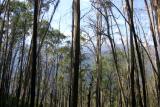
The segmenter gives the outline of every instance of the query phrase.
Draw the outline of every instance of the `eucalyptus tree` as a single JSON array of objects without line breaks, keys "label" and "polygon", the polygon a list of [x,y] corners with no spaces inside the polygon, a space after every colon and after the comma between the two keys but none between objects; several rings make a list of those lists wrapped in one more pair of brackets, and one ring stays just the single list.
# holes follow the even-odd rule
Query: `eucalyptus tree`
[{"label": "eucalyptus tree", "polygon": [[[3,23],[8,20],[7,24],[3,24],[5,25],[1,27],[5,27],[1,29],[6,31],[1,35],[3,36],[2,38],[3,42],[2,47],[3,51],[1,53],[1,58],[2,58],[0,66],[0,71],[2,75],[1,76],[1,90],[3,90],[5,87],[6,92],[9,94],[7,95],[12,94],[9,91],[7,92],[8,89],[9,90],[14,87],[11,87],[12,83],[13,74],[17,68],[15,67],[14,67],[17,62],[16,58],[20,56],[19,55],[20,44],[23,37],[22,35],[26,35],[28,30],[30,25],[28,24],[29,26],[26,26],[26,31],[24,31],[24,27],[25,23],[24,19],[28,18],[27,19],[27,23],[30,19],[30,13],[27,13],[29,9],[29,7],[25,4],[23,2],[15,1],[16,2],[11,1],[6,3],[8,3],[8,19],[4,17],[4,20],[3,18],[1,19],[5,21],[1,23]],[[3,12],[1,13],[5,14],[5,10],[4,13]],[[3,99],[6,100],[8,99]],[[2,92],[4,91],[0,91]],[[6,85],[3,85],[4,84]]]},{"label": "eucalyptus tree", "polygon": [[37,32],[38,20],[39,5],[39,0],[35,0],[34,5],[34,17],[33,30],[32,43],[33,41],[32,52],[32,68],[31,73],[32,71],[31,76],[31,94],[30,107],[34,107],[35,103],[35,93],[36,79],[37,67],[36,69],[37,65],[37,56],[36,58],[37,54],[37,38],[38,30]]},{"label": "eucalyptus tree", "polygon": [[71,103],[71,107],[77,107],[78,101],[78,86],[79,72],[80,56],[80,0],[73,0],[73,17],[72,15],[73,19],[72,23],[73,25],[73,32],[72,30],[73,34],[73,52],[72,50],[73,54],[73,69],[72,67],[73,75],[72,91]]},{"label": "eucalyptus tree", "polygon": [[[97,72],[97,76],[96,91],[96,107],[101,107],[101,102],[102,104],[101,99],[101,75],[102,69],[101,71],[102,66],[101,61],[101,48],[102,42],[101,44],[102,39],[101,41],[102,36],[101,32],[102,28],[102,15],[98,12],[100,11],[97,11],[96,16],[96,21],[97,19],[96,26],[96,33],[97,39],[96,54],[96,65],[97,63],[96,68],[97,66],[96,70]],[[98,10],[100,8],[101,0],[97,0],[96,2]]]},{"label": "eucalyptus tree", "polygon": [[[137,40],[138,37],[136,33],[134,24],[133,15],[133,1],[126,0],[127,9],[129,21],[130,23],[129,22],[130,26],[129,24],[130,28],[130,36],[132,45],[131,49],[132,47],[131,51],[132,50],[134,49],[134,45],[135,43],[135,51],[134,51],[131,52],[131,59],[132,57],[131,63],[134,63],[134,62],[136,59],[134,54],[135,54],[136,51],[137,55],[138,65],[139,66],[142,82],[143,98],[143,106],[146,107],[147,107],[147,93],[146,86],[145,71],[144,66],[142,62],[142,54],[140,52],[139,44]],[[136,105],[136,100],[134,94],[134,89],[130,90],[132,91],[132,106],[135,107]],[[132,70],[131,68],[131,72],[133,72],[132,76],[130,77],[133,78],[133,82],[134,80],[134,74],[135,68],[134,70],[135,65],[133,64],[133,68]],[[133,54],[133,58],[132,56]],[[134,87],[133,85],[132,87]]]}]

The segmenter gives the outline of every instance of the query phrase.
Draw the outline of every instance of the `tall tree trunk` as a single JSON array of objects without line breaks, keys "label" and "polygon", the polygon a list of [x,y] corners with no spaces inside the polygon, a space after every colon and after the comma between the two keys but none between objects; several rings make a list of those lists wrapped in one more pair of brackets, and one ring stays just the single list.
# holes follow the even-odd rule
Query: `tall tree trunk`
[{"label": "tall tree trunk", "polygon": [[[131,86],[131,105],[132,107],[136,107],[135,91],[135,84],[134,86],[135,82],[134,77],[135,76],[134,72],[135,62],[135,53],[133,39],[132,27],[128,28],[130,29],[130,49],[131,47],[130,51],[131,49],[130,55],[131,53],[131,67],[130,72]],[[128,15],[128,19],[131,25],[131,18],[133,15],[133,13],[131,10],[131,7],[128,0],[126,0],[127,9],[128,9],[127,13]],[[130,13],[131,12],[132,12],[132,14]],[[130,12],[129,10],[130,9]]]},{"label": "tall tree trunk", "polygon": [[73,23],[74,21],[73,26],[74,24],[73,33],[73,69],[72,67],[73,73],[73,84],[72,91],[72,95],[71,102],[72,100],[71,107],[77,107],[78,101],[78,86],[79,70],[80,54],[80,0],[73,0],[73,18],[74,16],[73,21],[74,19]]},{"label": "tall tree trunk", "polygon": [[[154,46],[156,59],[156,63],[158,72],[157,78],[158,76],[158,80],[157,85],[158,83],[157,89],[157,93],[158,99],[157,99],[159,107],[160,105],[160,61],[158,49],[158,45],[155,31],[154,30],[154,23],[152,21],[151,17],[152,15],[150,13],[148,4],[147,0],[144,0],[146,8],[147,8],[147,12],[149,17],[150,24],[150,28],[152,35]],[[152,0],[155,10],[155,14],[156,16],[155,15],[156,18],[158,30],[157,28],[158,31],[159,41],[160,43],[160,8],[159,4],[160,6],[159,0]]]},{"label": "tall tree trunk", "polygon": [[[130,21],[130,30],[131,28],[130,32],[132,33],[134,39],[137,55],[138,60],[141,76],[142,80],[142,84],[143,96],[144,107],[147,107],[147,101],[146,103],[147,97],[146,86],[145,75],[145,71],[144,66],[142,62],[142,58],[139,47],[137,39],[138,37],[135,30],[133,18],[133,6],[131,10],[131,7],[128,0],[126,0],[129,15],[128,13]],[[132,7],[133,5],[133,1],[131,1]]]},{"label": "tall tree trunk", "polygon": [[[96,89],[96,107],[101,107],[101,87],[100,89],[101,85],[101,71],[102,73],[101,69],[102,71],[101,67],[101,63],[102,65],[101,60],[101,34],[102,20],[102,15],[98,12],[100,11],[97,11],[96,16],[97,20],[96,25],[96,32],[97,40],[96,55],[96,70],[97,74]],[[97,8],[100,8],[100,2],[102,1],[98,0],[97,1]]]},{"label": "tall tree trunk", "polygon": [[37,33],[38,19],[38,12],[39,0],[35,0],[34,5],[34,17],[33,30],[33,34],[32,38],[33,42],[32,51],[32,66],[31,75],[32,73],[31,78],[31,96],[30,103],[30,107],[34,107],[35,97],[35,93],[36,79],[36,67],[37,63],[36,59],[37,59],[36,55],[37,49]]},{"label": "tall tree trunk", "polygon": [[[23,62],[24,56],[25,44],[25,40],[26,36],[25,38],[26,33],[26,29],[24,25],[24,33],[22,46],[21,59],[20,70],[20,74],[18,84],[16,95],[17,99],[17,107],[18,107],[19,103],[19,99],[21,92],[22,83],[23,75],[23,64],[24,60]],[[25,22],[26,22],[26,21],[25,20]]]}]

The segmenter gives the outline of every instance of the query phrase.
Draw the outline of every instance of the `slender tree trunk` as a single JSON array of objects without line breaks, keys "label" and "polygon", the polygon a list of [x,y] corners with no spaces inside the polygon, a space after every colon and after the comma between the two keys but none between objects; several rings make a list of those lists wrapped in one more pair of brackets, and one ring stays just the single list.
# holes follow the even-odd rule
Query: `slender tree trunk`
[{"label": "slender tree trunk", "polygon": [[37,33],[38,19],[38,12],[39,0],[35,0],[34,5],[34,16],[33,31],[33,35],[32,39],[33,37],[32,41],[33,39],[32,54],[32,66],[31,75],[32,73],[31,78],[31,96],[30,103],[30,107],[34,107],[35,97],[35,93],[36,79],[36,67],[37,63],[36,58],[37,60],[36,56],[37,50]]},{"label": "slender tree trunk", "polygon": [[73,0],[73,14],[74,20],[73,18],[74,22],[73,20],[74,24],[73,22],[74,27],[73,32],[73,69],[72,67],[73,73],[73,84],[72,95],[71,102],[72,100],[71,107],[77,107],[78,101],[78,86],[79,70],[80,54],[80,0]]},{"label": "slender tree trunk", "polygon": [[[102,71],[101,67],[101,63],[102,65],[101,60],[101,34],[102,20],[102,15],[98,12],[100,11],[97,11],[96,16],[97,20],[96,25],[96,32],[97,40],[96,55],[96,70],[97,74],[96,89],[96,107],[101,107],[101,87],[100,89],[101,85],[101,71],[102,73],[101,69]],[[97,8],[100,8],[100,2],[102,1],[98,0],[97,1]]]},{"label": "slender tree trunk", "polygon": [[[156,35],[154,29],[154,23],[152,22],[151,15],[149,9],[148,3],[147,0],[144,0],[146,8],[147,8],[147,12],[149,17],[150,24],[150,28],[152,35],[154,46],[156,59],[156,63],[158,72],[157,78],[158,78],[157,86],[158,84],[157,89],[157,93],[158,99],[157,99],[159,107],[160,105],[160,61],[158,49],[158,45]],[[157,20],[156,19],[157,23],[158,30],[157,28],[158,32],[158,36],[160,37],[160,26],[159,28],[160,22],[159,24],[160,20],[160,16],[157,14],[159,14],[158,10],[159,6],[158,0],[154,0],[152,1],[156,3],[153,5],[157,5],[155,7],[156,18]],[[159,41],[160,43],[160,38]]]},{"label": "slender tree trunk", "polygon": [[128,7],[126,8],[128,8],[130,23],[130,30],[131,28],[130,32],[132,33],[134,40],[137,54],[139,66],[142,80],[142,84],[143,96],[144,107],[147,107],[147,101],[146,103],[147,96],[146,87],[145,74],[145,70],[142,62],[142,58],[139,47],[137,40],[138,37],[135,30],[133,18],[133,1],[131,1],[132,6],[132,10],[128,0],[126,0],[127,5]]},{"label": "slender tree trunk", "polygon": [[[20,74],[18,84],[16,96],[17,98],[17,107],[18,107],[19,103],[19,99],[21,92],[22,83],[23,75],[23,62],[24,56],[25,44],[25,40],[26,30],[24,25],[24,33],[22,46],[21,59],[20,70]],[[25,20],[25,22],[26,22],[26,21]]]}]

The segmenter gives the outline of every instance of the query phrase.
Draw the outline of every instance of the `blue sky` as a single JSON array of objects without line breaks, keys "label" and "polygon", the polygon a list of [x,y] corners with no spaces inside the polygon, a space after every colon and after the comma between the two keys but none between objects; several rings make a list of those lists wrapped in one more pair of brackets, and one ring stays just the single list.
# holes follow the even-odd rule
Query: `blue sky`
[{"label": "blue sky", "polygon": [[[60,3],[57,9],[53,19],[52,22],[51,26],[56,29],[60,28],[59,27],[59,21],[60,23],[61,32],[65,33],[66,35],[70,35],[71,33],[71,23],[72,15],[71,17],[72,11],[72,0],[60,0]],[[90,8],[90,4],[89,0],[81,0],[81,15],[83,15],[83,13],[87,12]],[[48,16],[50,16],[49,14]],[[52,11],[52,8],[51,9]]]},{"label": "blue sky", "polygon": [[[60,23],[60,31],[66,35],[66,36],[71,35],[71,31],[72,13],[72,0],[60,0],[60,2],[55,14],[52,21],[51,26],[55,29],[59,29],[59,21]],[[143,0],[134,0],[134,7],[137,15],[140,19],[143,27],[144,26],[145,26],[144,30],[147,35],[151,35],[148,33],[150,33],[149,26],[148,17],[146,13],[146,11],[142,10],[142,11],[138,9],[145,9],[144,2]],[[118,24],[120,24],[122,34],[124,34],[124,40],[126,39],[124,21],[123,17],[122,17],[116,9],[113,9],[114,16],[118,18],[117,20]],[[80,0],[81,2],[81,16],[82,16],[91,9],[91,7],[90,0]],[[122,7],[121,0],[112,0],[112,1],[122,12]],[[86,24],[85,21],[88,22],[90,21],[87,19],[88,16],[81,20],[81,28],[85,28],[85,30],[88,30],[88,28],[83,26]],[[46,19],[48,20],[50,19],[53,8],[52,6],[47,14],[46,12]],[[115,38],[117,43],[119,44],[120,41],[119,34],[115,33]],[[94,12],[93,12],[89,14],[89,17],[94,18],[96,16]],[[118,30],[115,26],[114,31],[114,32],[118,32]]]},{"label": "blue sky", "polygon": [[[63,32],[66,34],[69,34],[71,30],[71,23],[72,15],[71,17],[72,9],[72,0],[60,0],[60,3],[52,21],[52,25],[51,23],[52,27],[54,27],[56,29],[60,28],[59,27],[59,21],[60,23],[61,32]],[[89,1],[91,0],[80,0],[81,2],[81,15],[85,14],[84,13],[88,12],[91,7],[90,3]],[[144,6],[143,0],[142,1],[140,0],[135,0],[134,2],[135,8],[143,8]],[[121,8],[122,5],[120,5],[121,0],[112,0],[118,8]],[[116,20],[120,23],[124,23],[124,22],[123,18],[118,19],[120,20]],[[113,13],[117,14],[118,17],[119,15],[119,14],[115,12]],[[137,14],[139,15],[144,15],[142,14]],[[50,18],[50,15],[48,15],[49,17],[47,18]],[[49,14],[51,13],[50,11]],[[142,16],[138,16],[140,17]],[[52,11],[52,8],[51,9]]]},{"label": "blue sky", "polygon": [[[54,18],[51,25],[52,25],[53,28],[58,29],[59,27],[59,21],[60,23],[60,31],[64,33],[66,35],[71,35],[71,23],[72,15],[71,17],[72,11],[72,0],[60,0],[60,3],[57,10],[56,11],[55,16],[54,14]],[[134,8],[136,8],[135,10],[137,15],[141,20],[142,18],[142,25],[149,25],[149,23],[147,19],[147,15],[145,14],[143,10],[141,11],[138,9],[143,9],[145,8],[144,3],[144,1],[142,0],[134,0]],[[80,0],[81,2],[81,16],[82,16],[91,9],[91,7],[90,0]],[[126,33],[125,32],[123,28],[124,28],[124,20],[118,12],[118,11],[114,9],[113,12],[114,10],[114,15],[119,18],[117,21],[121,26],[121,32],[122,32]],[[112,0],[113,4],[114,2],[116,6],[121,10],[122,10],[122,6],[123,7],[121,3],[121,0]],[[81,25],[83,26],[85,25],[84,21],[88,20],[87,19],[86,17],[85,19],[81,20]],[[115,34],[117,41],[116,39],[117,43],[119,40],[119,36],[117,33],[117,37]],[[150,33],[147,31],[149,31],[147,27],[146,29],[146,33]],[[117,30],[117,28],[115,28],[115,33]],[[95,17],[94,13],[93,16],[94,17]],[[87,29],[86,27],[85,29]],[[51,9],[52,11],[52,8]]]}]

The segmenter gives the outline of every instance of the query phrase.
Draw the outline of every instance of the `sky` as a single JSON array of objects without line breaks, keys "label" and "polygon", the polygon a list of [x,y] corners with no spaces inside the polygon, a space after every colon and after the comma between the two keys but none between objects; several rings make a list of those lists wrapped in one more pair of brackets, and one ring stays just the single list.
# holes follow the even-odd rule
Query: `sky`
[{"label": "sky", "polygon": [[[71,30],[71,23],[72,15],[71,17],[72,11],[72,0],[60,0],[60,2],[53,19],[51,25],[53,28],[58,29],[59,29],[59,22],[60,24],[60,29],[61,27],[60,31],[67,35],[70,34]],[[81,16],[82,16],[86,13],[91,9],[90,0],[79,0],[81,1],[80,6],[81,4]],[[144,6],[143,0],[135,0],[134,3],[134,7],[138,9],[141,8],[145,7]],[[122,8],[120,4],[120,1],[122,0],[112,0],[118,8]],[[119,18],[119,20],[117,20],[119,24],[124,24],[124,22],[123,18]],[[145,17],[144,15],[146,14],[143,14],[139,11],[137,15],[140,17]],[[50,18],[50,14],[51,14],[53,9],[52,6],[48,14],[48,17],[49,15],[48,19]],[[114,12],[115,14],[113,15],[117,15],[118,18],[120,14],[119,14],[115,12]],[[80,22],[83,24],[83,21]],[[149,23],[147,22],[142,22],[145,23]],[[144,21],[146,21],[145,19]]]},{"label": "sky", "polygon": [[[51,26],[56,29],[59,29],[59,22],[60,24],[60,29],[61,27],[60,31],[68,35],[69,33],[70,35],[71,29],[71,23],[72,15],[71,17],[72,11],[72,1],[74,0],[60,0],[60,1],[59,5],[56,11],[52,21]],[[91,8],[90,0],[80,0],[81,10],[81,16],[82,16],[90,10]],[[144,1],[142,0],[134,0],[134,7],[138,9],[140,8],[144,8],[145,7],[144,5]],[[148,25],[148,21],[144,18],[146,18],[146,13],[145,15],[143,10],[141,11],[137,10],[140,12],[137,12],[138,17],[140,17],[144,19],[142,23],[146,25],[147,23]],[[121,15],[116,11],[114,11],[114,15],[116,15],[119,19],[116,21],[120,24],[124,24],[124,19],[122,17],[118,17]],[[123,0],[111,0],[121,11],[122,6],[121,1]],[[47,13],[46,14],[46,19],[49,20],[50,20],[51,15],[53,8],[51,5],[49,12]],[[83,21],[81,21],[82,26],[83,25]],[[22,1],[27,1],[25,0],[19,0]]]},{"label": "sky", "polygon": [[[60,0],[60,2],[52,20],[51,25],[54,29],[58,29],[64,34],[67,36],[71,36],[71,32],[72,16],[72,0]],[[134,0],[134,7],[137,15],[142,21],[142,26],[146,26],[146,29],[144,29],[149,36],[150,30],[148,30],[149,26],[149,23],[147,17],[148,17],[144,10],[140,10],[142,7],[143,9],[145,8],[143,0]],[[126,39],[125,36],[126,38],[125,32],[125,28],[124,23],[125,23],[123,18],[116,9],[113,9],[114,15],[118,18],[117,21],[121,28],[120,28],[122,33],[124,33],[124,39]],[[91,9],[91,5],[90,0],[80,0],[81,10],[81,16],[82,16],[86,13]],[[114,3],[121,11],[123,7],[121,3],[121,0],[112,0],[113,4]],[[49,11],[50,12],[46,13],[46,19],[49,20],[50,20],[51,14],[53,10],[53,7],[51,6]],[[85,22],[89,23],[87,22],[87,17],[82,20],[81,21],[81,28],[83,27],[87,30],[88,30],[87,27],[84,27],[86,23]],[[118,33],[115,33],[115,39],[118,44],[121,44],[120,37]],[[95,17],[95,13],[90,15],[91,18]],[[116,28],[115,27],[114,32],[118,32],[118,29]],[[93,11],[93,8],[92,9]]]},{"label": "sky", "polygon": [[[68,36],[69,35],[70,37],[71,33],[72,11],[72,0],[60,0],[60,3],[57,9],[51,24],[52,27],[58,30],[60,25],[60,31],[66,35]],[[139,10],[145,8],[143,0],[134,0],[134,7],[137,15],[141,20],[142,18],[142,26],[146,26],[146,28],[144,29],[146,32],[146,34],[150,35],[150,30],[148,30],[149,26],[148,17],[144,10]],[[124,23],[125,23],[123,18],[116,9],[113,9],[114,13],[114,14],[118,19],[117,21],[121,28],[121,32],[124,33],[124,41],[126,40],[125,29]],[[81,16],[82,16],[86,13],[91,9],[91,5],[90,0],[80,0],[81,10]],[[121,10],[122,10],[122,7],[121,0],[112,0],[113,3]],[[118,33],[115,33],[115,39],[117,43],[117,44],[121,44],[121,42],[120,37]],[[85,26],[86,23],[84,22],[88,19],[86,18],[83,20],[81,20],[81,25],[82,27]],[[116,28],[113,30],[116,32],[118,32],[118,29]],[[93,14],[94,15],[93,17],[95,17],[95,14]],[[52,7],[51,10],[53,10]],[[87,29],[86,26],[85,29]],[[51,13],[50,11],[49,13]],[[48,16],[50,16],[49,14]],[[148,24],[148,28],[147,26]],[[92,17],[92,15],[91,16]]]},{"label": "sky", "polygon": [[[60,24],[60,29],[61,27],[60,31],[67,35],[70,35],[71,31],[71,23],[72,15],[71,17],[72,9],[72,0],[60,0],[60,2],[58,6],[58,8],[57,8],[52,21],[51,26],[55,29],[59,29],[59,22]],[[81,10],[81,14],[82,16],[84,12],[85,13],[89,10],[91,6],[90,4],[90,0],[80,0]],[[50,20],[51,14],[53,10],[53,7],[51,6],[49,11],[46,13],[45,18],[48,20]],[[25,0],[18,0],[21,1],[27,1]]]},{"label": "sky", "polygon": [[[60,0],[60,2],[55,14],[51,24],[52,27],[56,29],[59,29],[59,24],[60,26],[60,31],[67,35],[70,35],[71,33],[71,27],[72,15],[71,17],[72,11],[72,0]],[[87,12],[90,8],[90,4],[89,0],[81,0],[81,15],[82,15]],[[53,10],[52,6],[50,10],[50,11]],[[52,12],[47,13],[50,14]],[[49,16],[51,15],[47,15]]]}]

